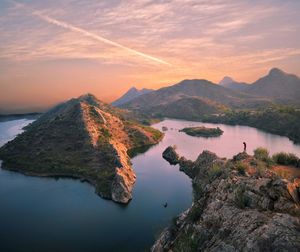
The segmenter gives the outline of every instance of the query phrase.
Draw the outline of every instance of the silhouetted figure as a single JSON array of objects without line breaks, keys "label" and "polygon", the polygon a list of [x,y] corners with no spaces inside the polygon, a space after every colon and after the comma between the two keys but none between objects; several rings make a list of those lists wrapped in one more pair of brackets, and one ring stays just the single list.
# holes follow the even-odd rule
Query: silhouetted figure
[{"label": "silhouetted figure", "polygon": [[164,205],[165,209],[168,205],[168,204],[167,201]]},{"label": "silhouetted figure", "polygon": [[246,142],[243,142],[244,148],[244,152],[246,152],[247,147]]}]

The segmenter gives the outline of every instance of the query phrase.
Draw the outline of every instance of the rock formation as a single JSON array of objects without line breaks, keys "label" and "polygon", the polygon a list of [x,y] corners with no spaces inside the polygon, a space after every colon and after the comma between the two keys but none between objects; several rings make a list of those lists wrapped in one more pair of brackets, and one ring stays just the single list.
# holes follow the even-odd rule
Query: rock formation
[{"label": "rock formation", "polygon": [[23,172],[28,175],[45,176],[69,176],[84,179],[94,185],[98,194],[103,197],[122,203],[127,203],[132,197],[131,193],[136,177],[131,165],[128,150],[139,147],[155,144],[161,139],[162,135],[158,130],[133,122],[134,118],[130,118],[129,112],[112,107],[98,100],[92,95],[88,94],[61,104],[52,109],[26,128],[24,132],[0,148],[0,157],[3,161],[2,168]]},{"label": "rock formation", "polygon": [[174,146],[169,146],[163,153],[162,155],[164,159],[168,161],[170,164],[175,165],[179,163],[179,155],[176,153],[175,149],[177,148]]},{"label": "rock formation", "polygon": [[152,251],[250,251],[300,251],[300,222],[299,193],[299,181],[290,182],[279,177],[269,169],[266,164],[249,155],[241,154],[230,160],[222,159],[215,154],[205,150],[195,161],[189,161],[183,158],[179,158],[180,169],[193,179],[194,201],[192,207],[175,219],[173,225],[164,231],[153,246]]}]

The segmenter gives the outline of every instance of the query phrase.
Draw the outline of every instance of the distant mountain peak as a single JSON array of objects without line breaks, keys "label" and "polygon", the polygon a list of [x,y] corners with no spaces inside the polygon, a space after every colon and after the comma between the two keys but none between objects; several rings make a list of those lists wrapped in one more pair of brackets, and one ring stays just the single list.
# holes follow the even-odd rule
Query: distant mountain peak
[{"label": "distant mountain peak", "polygon": [[236,82],[234,79],[228,76],[224,76],[223,78],[219,83],[219,85],[226,85],[227,84]]},{"label": "distant mountain peak", "polygon": [[284,75],[285,73],[285,72],[278,68],[273,68],[269,71],[269,75],[273,76]]},{"label": "distant mountain peak", "polygon": [[133,86],[127,91],[138,91],[138,89],[134,86]]},{"label": "distant mountain peak", "polygon": [[133,86],[123,95],[111,104],[114,106],[119,106],[130,101],[139,96],[145,94],[152,92],[154,90],[144,88],[140,90]]},{"label": "distant mountain peak", "polygon": [[220,86],[234,90],[242,91],[243,90],[247,88],[248,84],[243,82],[238,82],[236,81],[232,78],[228,76],[225,76],[219,83]]}]

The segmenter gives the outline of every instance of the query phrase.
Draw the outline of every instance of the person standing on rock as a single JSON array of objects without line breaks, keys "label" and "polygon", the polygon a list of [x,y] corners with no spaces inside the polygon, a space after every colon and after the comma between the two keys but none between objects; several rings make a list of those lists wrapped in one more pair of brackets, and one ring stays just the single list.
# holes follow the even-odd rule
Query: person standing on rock
[{"label": "person standing on rock", "polygon": [[243,142],[244,148],[244,152],[246,152],[246,148],[247,148],[246,142]]}]

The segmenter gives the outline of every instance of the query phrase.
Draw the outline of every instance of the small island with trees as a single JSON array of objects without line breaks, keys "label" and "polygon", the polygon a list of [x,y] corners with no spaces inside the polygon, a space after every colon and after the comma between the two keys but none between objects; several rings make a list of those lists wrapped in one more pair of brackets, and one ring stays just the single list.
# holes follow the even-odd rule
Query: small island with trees
[{"label": "small island with trees", "polygon": [[202,126],[198,126],[200,127],[187,127],[180,130],[178,131],[180,132],[184,132],[189,135],[191,136],[202,137],[217,137],[222,135],[223,133],[223,129],[222,131],[219,127],[215,128],[210,128]]}]

